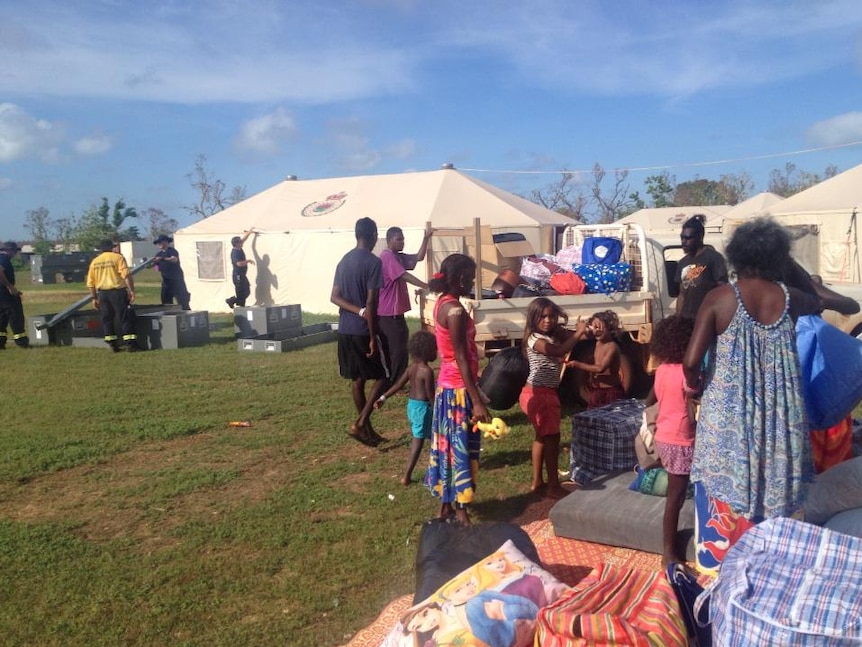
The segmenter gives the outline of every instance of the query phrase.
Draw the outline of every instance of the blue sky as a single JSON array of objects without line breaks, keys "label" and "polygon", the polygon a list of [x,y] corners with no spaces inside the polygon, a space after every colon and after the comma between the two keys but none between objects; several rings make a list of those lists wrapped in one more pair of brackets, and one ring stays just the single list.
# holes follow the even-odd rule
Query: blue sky
[{"label": "blue sky", "polygon": [[159,208],[186,225],[193,221],[184,208],[196,198],[187,178],[199,153],[206,156],[209,170],[229,185],[244,185],[251,196],[291,174],[306,178],[432,170],[447,162],[487,182],[523,194],[557,180],[561,169],[636,168],[627,178],[633,190],[663,166],[679,180],[749,171],[759,190],[765,190],[770,171],[789,163],[818,174],[830,163],[844,170],[862,162],[862,105],[862,5],[856,0],[666,2],[538,0],[528,2],[473,0],[238,1],[0,0],[0,239],[25,238],[25,211],[45,206],[55,219],[78,215],[106,195],[140,209]]}]

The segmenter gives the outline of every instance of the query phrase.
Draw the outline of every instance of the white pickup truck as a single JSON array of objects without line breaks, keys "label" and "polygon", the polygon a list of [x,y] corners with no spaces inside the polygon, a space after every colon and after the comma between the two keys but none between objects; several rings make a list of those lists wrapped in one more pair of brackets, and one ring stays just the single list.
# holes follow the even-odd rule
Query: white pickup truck
[{"label": "white pickup truck", "polygon": [[[579,317],[586,319],[597,311],[612,310],[617,314],[625,331],[632,341],[644,345],[650,342],[653,324],[674,312],[675,295],[671,294],[673,284],[669,280],[676,268],[676,260],[665,260],[665,253],[674,253],[672,249],[665,250],[662,245],[648,238],[640,226],[632,224],[609,224],[605,225],[577,225],[566,228],[563,237],[563,247],[582,246],[585,239],[594,236],[613,237],[622,240],[622,255],[620,260],[630,264],[633,270],[630,291],[602,294],[556,295],[550,298],[567,312],[571,327]],[[476,340],[481,350],[488,354],[522,339],[527,309],[534,297],[497,298],[496,294],[493,298],[462,299],[476,325]],[[433,329],[433,314],[436,295],[420,293],[420,309],[423,326]],[[677,248],[675,258],[681,257],[681,252]]]},{"label": "white pickup truck", "polygon": [[[565,228],[562,247],[581,247],[586,238],[595,236],[619,238],[622,242],[622,255],[620,260],[630,264],[633,272],[629,291],[605,294],[556,295],[549,297],[567,313],[571,329],[579,317],[586,320],[598,311],[611,310],[617,314],[625,333],[620,341],[624,358],[624,381],[634,395],[641,395],[649,385],[648,375],[652,373],[649,350],[653,327],[659,321],[675,312],[676,288],[673,278],[683,253],[680,245],[665,245],[647,236],[641,226],[634,224],[607,224],[603,225],[576,225]],[[534,296],[503,298],[489,290],[476,290],[488,298],[461,299],[476,325],[476,341],[481,354],[488,355],[522,340],[527,309]],[[862,333],[862,314],[846,316],[827,309],[823,314],[826,320],[848,333],[858,336]],[[420,310],[423,328],[432,330],[434,325],[433,313],[437,295],[419,292]],[[853,286],[835,284],[826,286],[862,303],[862,290],[847,290]],[[592,352],[592,344],[576,346],[576,355],[586,354],[583,359]],[[578,389],[584,391],[583,385],[579,384]]]}]

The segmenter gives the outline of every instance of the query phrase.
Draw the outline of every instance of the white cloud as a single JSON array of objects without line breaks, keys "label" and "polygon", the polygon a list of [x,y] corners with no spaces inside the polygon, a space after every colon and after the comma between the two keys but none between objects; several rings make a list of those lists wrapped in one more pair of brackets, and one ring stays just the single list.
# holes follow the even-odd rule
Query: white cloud
[{"label": "white cloud", "polygon": [[862,29],[858,0],[807,2],[725,0],[717,3],[670,3],[660,9],[637,0],[582,0],[575,9],[569,0],[535,0],[529,3],[501,3],[494,0],[418,2],[414,0],[367,0],[363,3],[258,1],[253,10],[234,0],[188,3],[160,0],[144,3],[68,3],[34,0],[5,5],[0,33],[0,95],[128,99],[187,104],[214,102],[270,102],[327,103],[421,91],[431,74],[458,75],[458,66],[476,63],[496,68],[508,83],[552,88],[557,91],[615,95],[686,96],[708,89],[764,84],[803,76],[848,62],[848,46]]},{"label": "white cloud", "polygon": [[415,140],[408,138],[380,146],[374,146],[367,133],[368,124],[363,119],[352,117],[332,121],[328,124],[327,145],[333,152],[338,167],[347,172],[366,172],[391,159],[402,161],[411,159],[417,154],[418,148]]},{"label": "white cloud", "polygon": [[76,152],[83,156],[92,156],[104,154],[110,150],[114,146],[111,138],[105,135],[95,135],[82,138],[77,141],[74,146]]},{"label": "white cloud", "polygon": [[0,177],[0,191],[8,189],[13,187],[15,182],[10,178],[4,177]]},{"label": "white cloud", "polygon": [[296,134],[297,128],[293,117],[284,108],[278,108],[272,113],[246,121],[241,125],[239,133],[234,141],[235,148],[242,152],[248,152],[265,155],[274,155],[281,152],[283,144],[288,141]]},{"label": "white cloud", "polygon": [[814,124],[808,129],[807,136],[810,141],[819,146],[833,146],[862,141],[862,112],[849,112]]},{"label": "white cloud", "polygon": [[59,147],[65,136],[63,127],[43,119],[37,119],[13,103],[0,103],[0,163],[24,159],[39,159],[49,162],[56,162],[60,156]]},{"label": "white cloud", "polygon": [[507,75],[513,84],[532,83],[536,86],[614,96],[646,95],[673,98],[711,89],[770,84],[783,79],[797,78],[848,62],[847,42],[853,42],[862,28],[862,17],[855,0],[839,0],[817,3],[764,0],[759,2],[677,3],[662,5],[660,12],[653,4],[628,0],[613,3],[583,1],[573,10],[571,3],[563,0],[536,0],[530,3],[509,3],[490,13],[485,3],[465,3],[447,16],[447,25],[440,30],[450,42],[440,50],[471,52],[488,58],[496,56],[518,74]]},{"label": "white cloud", "polygon": [[145,4],[122,3],[110,8],[95,4],[75,6],[43,0],[34,0],[26,5],[3,8],[4,25],[0,27],[0,95],[127,99],[186,104],[217,102],[253,103],[289,100],[316,103],[376,96],[411,87],[411,53],[381,41],[360,39],[356,24],[365,8],[353,12],[326,5],[260,0],[251,11],[246,4],[231,1],[199,3],[150,2]]},{"label": "white cloud", "polygon": [[416,141],[408,138],[386,146],[384,153],[386,157],[401,160],[409,159],[417,155],[418,149]]}]

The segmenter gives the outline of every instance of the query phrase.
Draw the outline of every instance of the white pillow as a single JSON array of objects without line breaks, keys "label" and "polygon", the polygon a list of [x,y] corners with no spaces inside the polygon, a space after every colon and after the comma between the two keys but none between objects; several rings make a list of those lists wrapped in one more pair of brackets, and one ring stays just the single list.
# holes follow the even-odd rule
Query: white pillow
[{"label": "white pillow", "polygon": [[804,507],[805,515],[805,521],[819,525],[823,525],[835,515],[846,510],[862,507],[862,457],[857,457],[838,464],[818,475],[815,482],[810,487]]},{"label": "white pillow", "polygon": [[539,609],[554,602],[568,587],[542,568],[531,561],[509,540],[501,548],[453,578],[429,597],[408,609],[382,643],[380,647],[413,647],[433,641],[437,644],[456,645],[472,645],[479,641],[492,647],[530,647],[534,644],[535,624]]}]

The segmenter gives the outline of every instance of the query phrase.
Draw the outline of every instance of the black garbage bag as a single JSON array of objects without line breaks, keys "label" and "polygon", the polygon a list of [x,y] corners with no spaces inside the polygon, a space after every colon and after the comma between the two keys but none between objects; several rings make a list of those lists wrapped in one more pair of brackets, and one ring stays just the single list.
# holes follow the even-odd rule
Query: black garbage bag
[{"label": "black garbage bag", "polygon": [[489,407],[496,410],[507,410],[516,404],[529,374],[529,368],[528,363],[519,345],[503,349],[494,355],[480,377],[479,385],[482,390],[490,399]]},{"label": "black garbage bag", "polygon": [[413,603],[417,604],[432,594],[448,581],[460,573],[499,549],[506,541],[511,540],[526,557],[537,564],[541,564],[535,544],[520,526],[503,522],[492,522],[476,524],[466,527],[456,523],[448,523],[443,520],[435,519],[425,523],[421,530],[416,557],[416,586]]}]

